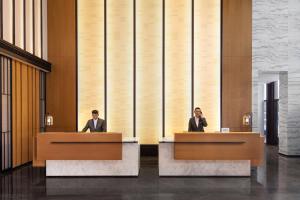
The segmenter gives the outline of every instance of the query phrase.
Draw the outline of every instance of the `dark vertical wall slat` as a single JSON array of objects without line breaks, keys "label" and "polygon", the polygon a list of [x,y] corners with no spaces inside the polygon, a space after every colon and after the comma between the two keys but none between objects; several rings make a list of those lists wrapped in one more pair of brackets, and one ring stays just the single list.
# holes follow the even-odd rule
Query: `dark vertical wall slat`
[{"label": "dark vertical wall slat", "polygon": [[192,28],[191,35],[191,117],[193,116],[194,104],[194,0],[190,0],[192,1],[191,16],[191,30]]},{"label": "dark vertical wall slat", "polygon": [[0,39],[4,38],[3,37],[3,0],[0,0]]},{"label": "dark vertical wall slat", "polygon": [[75,46],[76,50],[76,84],[75,82],[76,86],[76,130],[79,131],[78,128],[78,0],[75,0],[75,38],[76,42]]},{"label": "dark vertical wall slat", "polygon": [[136,0],[133,0],[133,137],[137,136],[136,135]]},{"label": "dark vertical wall slat", "polygon": [[24,33],[23,37],[24,36],[23,40],[24,44],[24,48],[25,52],[27,50],[26,43],[27,45],[26,38],[26,0],[23,0],[23,27],[24,31],[23,35]]},{"label": "dark vertical wall slat", "polygon": [[13,74],[12,70],[13,66],[12,68],[12,61],[11,59],[10,68],[10,92],[9,90],[10,94],[10,136],[11,134],[10,141],[10,166],[12,169],[13,165],[13,141],[12,143],[13,139],[12,128],[12,124],[13,120],[12,122],[13,117],[12,106],[13,105],[12,100],[12,72]]},{"label": "dark vertical wall slat", "polygon": [[223,78],[222,77],[223,56],[223,0],[220,0],[221,5],[220,8],[220,85],[221,83],[220,88],[220,128],[224,127],[223,126],[222,115],[223,108],[222,110],[222,99],[223,95],[222,90],[223,86],[222,88]]},{"label": "dark vertical wall slat", "polygon": [[[8,134],[7,134],[9,130],[8,125],[9,121],[8,123],[8,112],[9,106],[7,105],[7,109],[5,114],[7,119],[7,122],[6,127],[7,125],[5,132],[3,133],[5,138],[4,143],[5,164],[4,166],[6,170],[8,167],[8,160],[9,160],[8,156],[9,152],[8,151],[8,147],[7,147],[9,142],[8,141]],[[5,96],[7,104],[8,103],[8,72],[9,61],[10,60],[6,59],[6,64],[5,69],[6,67],[5,74],[6,72],[6,77],[4,81],[5,81],[4,93],[3,93]],[[1,113],[3,116],[3,109]],[[2,122],[3,124],[3,119]],[[2,105],[3,107],[3,104]]]},{"label": "dark vertical wall slat", "polygon": [[16,16],[15,7],[15,0],[13,0],[12,3],[12,23],[13,21],[12,30],[12,36],[14,46],[15,44],[15,36],[16,38],[15,34],[16,36],[15,29],[15,14]]},{"label": "dark vertical wall slat", "polygon": [[104,112],[105,112],[104,114],[106,122],[106,124],[108,124],[107,119],[107,0],[104,0],[104,94]]},{"label": "dark vertical wall slat", "polygon": [[162,26],[162,137],[165,137],[165,0],[161,0],[163,1],[162,12],[162,19],[163,17]]},{"label": "dark vertical wall slat", "polygon": [[41,36],[41,45],[40,43],[41,47],[40,46],[41,50],[41,57],[43,60],[43,0],[40,0],[40,21],[41,31],[40,29],[41,33],[40,32]]},{"label": "dark vertical wall slat", "polygon": [[32,32],[33,37],[32,40],[33,46],[32,44],[33,50],[33,54],[36,55],[35,50],[36,49],[35,46],[35,36],[36,38],[35,33],[35,0],[32,0],[32,17],[33,15],[32,20],[33,25],[32,23],[33,33]]}]

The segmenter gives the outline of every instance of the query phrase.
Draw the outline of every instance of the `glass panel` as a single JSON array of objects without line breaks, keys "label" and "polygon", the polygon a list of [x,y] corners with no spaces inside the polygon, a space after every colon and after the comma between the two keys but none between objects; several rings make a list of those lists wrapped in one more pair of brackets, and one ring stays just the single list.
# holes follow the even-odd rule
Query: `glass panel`
[{"label": "glass panel", "polygon": [[9,148],[8,143],[9,143],[8,140],[8,133],[6,133],[8,132],[4,133],[5,139],[5,145],[4,143],[5,147],[4,146],[5,150],[5,168],[8,168],[9,167],[8,156],[8,152],[9,154],[8,149],[9,149],[8,146]]},{"label": "glass panel", "polygon": [[11,127],[12,122],[11,121],[11,114],[12,110],[11,103],[11,96],[7,96],[7,124],[8,122],[7,126],[8,124],[7,130],[10,131],[11,131],[12,128]]},{"label": "glass panel", "polygon": [[2,132],[6,132],[8,131],[7,126],[8,122],[7,121],[7,111],[8,107],[7,102],[7,97],[6,95],[2,95]]},{"label": "glass panel", "polygon": [[3,65],[2,68],[2,93],[6,93],[6,85],[7,79],[6,81],[7,77],[7,71],[6,73],[7,67],[7,62],[5,59],[4,62],[1,64]]},{"label": "glass panel", "polygon": [[45,121],[44,123],[45,113],[45,101],[40,101],[40,127],[45,127]]},{"label": "glass panel", "polygon": [[2,116],[1,125],[1,153],[2,157],[1,162],[1,170],[5,170],[11,168],[11,135],[11,95],[10,97],[11,91],[11,77],[10,79],[11,73],[11,60],[3,56],[0,56],[1,60],[0,64],[1,66],[1,82],[2,88],[1,99],[1,118]]},{"label": "glass panel", "polygon": [[40,97],[39,103],[40,101],[40,132],[44,132],[45,130],[45,123],[44,121],[45,117],[45,94],[46,96],[45,91],[45,85],[46,77],[45,79],[46,74],[44,72],[40,72],[40,95],[39,99]]},{"label": "glass panel", "polygon": [[1,163],[2,168],[1,166],[2,170],[5,169],[4,166],[4,156],[5,158],[4,151],[5,153],[4,149],[5,145],[4,144],[4,135],[2,132],[1,135],[2,141],[1,148],[2,154],[1,152],[2,156],[2,162],[1,160],[2,165]]}]

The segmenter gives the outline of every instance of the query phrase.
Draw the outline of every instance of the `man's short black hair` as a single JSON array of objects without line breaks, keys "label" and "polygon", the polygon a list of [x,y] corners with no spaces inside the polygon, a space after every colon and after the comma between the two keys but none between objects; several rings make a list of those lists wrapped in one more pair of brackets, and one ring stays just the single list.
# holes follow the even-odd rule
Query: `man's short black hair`
[{"label": "man's short black hair", "polygon": [[201,111],[200,107],[196,107],[194,110],[200,109]]},{"label": "man's short black hair", "polygon": [[92,114],[99,114],[98,110],[92,110]]}]

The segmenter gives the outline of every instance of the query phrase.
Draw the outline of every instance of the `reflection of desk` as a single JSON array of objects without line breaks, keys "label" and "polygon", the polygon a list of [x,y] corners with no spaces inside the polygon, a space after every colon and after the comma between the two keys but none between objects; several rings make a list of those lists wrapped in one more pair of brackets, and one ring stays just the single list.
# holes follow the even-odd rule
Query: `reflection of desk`
[{"label": "reflection of desk", "polygon": [[137,176],[139,171],[139,144],[132,139],[122,140],[122,134],[116,133],[43,133],[37,135],[36,142],[36,155],[37,163],[41,163],[46,160],[46,175],[49,176]]},{"label": "reflection of desk", "polygon": [[162,140],[159,145],[159,174],[162,176],[250,176],[251,166],[257,166],[261,164],[263,159],[263,137],[256,133],[203,133],[198,134],[192,133],[179,133],[174,135],[174,140]]}]

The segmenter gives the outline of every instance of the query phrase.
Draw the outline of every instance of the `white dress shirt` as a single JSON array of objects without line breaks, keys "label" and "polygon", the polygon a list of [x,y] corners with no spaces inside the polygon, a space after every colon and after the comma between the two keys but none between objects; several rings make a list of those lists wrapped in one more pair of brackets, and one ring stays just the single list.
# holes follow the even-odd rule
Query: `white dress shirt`
[{"label": "white dress shirt", "polygon": [[195,121],[198,128],[199,122],[199,118],[195,117]]},{"label": "white dress shirt", "polygon": [[93,119],[94,125],[95,130],[97,126],[97,123],[98,119],[94,120],[96,119]]}]

